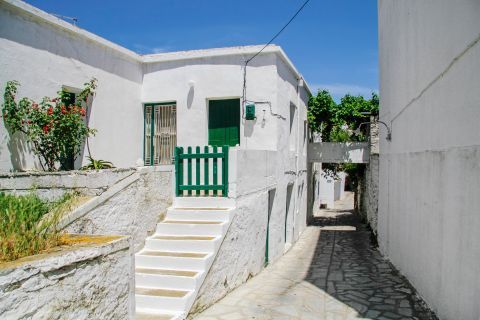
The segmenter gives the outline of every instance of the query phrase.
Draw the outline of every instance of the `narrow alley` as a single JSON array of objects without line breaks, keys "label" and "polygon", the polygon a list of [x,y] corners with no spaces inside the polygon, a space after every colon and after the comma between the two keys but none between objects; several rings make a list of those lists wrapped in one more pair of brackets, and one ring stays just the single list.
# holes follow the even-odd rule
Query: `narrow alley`
[{"label": "narrow alley", "polygon": [[337,202],[334,210],[320,210],[315,214],[313,225],[309,226],[291,250],[277,262],[272,265],[195,318],[199,320],[220,319],[338,319],[417,319],[422,320],[437,319],[428,309],[405,278],[400,275],[391,264],[382,257],[372,242],[370,232],[353,212],[353,195],[349,192],[344,200]]}]

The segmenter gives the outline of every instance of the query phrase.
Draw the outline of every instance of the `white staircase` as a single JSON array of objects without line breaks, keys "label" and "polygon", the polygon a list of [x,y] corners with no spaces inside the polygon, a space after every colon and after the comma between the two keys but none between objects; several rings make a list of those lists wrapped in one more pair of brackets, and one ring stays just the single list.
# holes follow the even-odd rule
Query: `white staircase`
[{"label": "white staircase", "polygon": [[168,209],[165,220],[158,224],[154,235],[146,239],[145,247],[135,255],[135,272],[136,288],[135,292],[136,304],[136,320],[142,320],[185,319],[211,266],[225,236],[233,217],[234,205],[231,200],[224,198],[176,198],[172,207]]}]

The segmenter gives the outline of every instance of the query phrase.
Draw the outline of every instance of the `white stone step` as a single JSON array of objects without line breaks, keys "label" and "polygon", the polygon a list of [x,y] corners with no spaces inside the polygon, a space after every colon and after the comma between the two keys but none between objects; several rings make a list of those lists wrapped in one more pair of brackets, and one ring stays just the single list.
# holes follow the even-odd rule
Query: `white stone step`
[{"label": "white stone step", "polygon": [[178,312],[183,312],[190,304],[193,295],[193,291],[177,290],[173,290],[161,288],[148,288],[136,287],[135,292],[136,306],[140,309],[147,309],[156,310],[163,313],[170,314]]},{"label": "white stone step", "polygon": [[168,209],[165,220],[157,225],[156,233],[146,239],[144,249],[135,255],[136,309],[136,319],[141,320],[172,320],[185,319],[191,307],[208,271],[211,266],[234,215],[234,200],[220,197],[185,197],[183,198],[175,198],[173,207]]},{"label": "white stone step", "polygon": [[231,208],[235,207],[235,200],[230,198],[224,197],[175,197],[173,201],[173,207],[178,208]]},{"label": "white stone step", "polygon": [[171,220],[177,220],[200,221],[229,221],[230,217],[232,213],[232,209],[226,208],[221,209],[203,208],[191,209],[193,208],[169,208],[166,215],[166,219]]},{"label": "white stone step", "polygon": [[168,220],[163,221],[157,225],[156,234],[161,235],[208,235],[221,236],[223,232],[227,227],[227,223],[222,221],[201,221],[179,220]]},{"label": "white stone step", "polygon": [[220,237],[216,236],[174,236],[160,235],[156,234],[152,236],[147,238],[145,244],[145,249],[154,250],[162,250],[182,252],[189,252],[212,253],[216,250],[220,243]]},{"label": "white stone step", "polygon": [[198,271],[175,270],[151,268],[136,268],[135,273],[135,280],[136,286],[141,287],[160,288],[158,287],[182,290],[192,290],[196,289],[198,280],[200,279],[202,272]]},{"label": "white stone step", "polygon": [[158,310],[142,308],[137,308],[136,311],[135,320],[181,320],[185,319],[182,312],[174,312],[172,311],[169,313],[162,312]]},{"label": "white stone step", "polygon": [[200,271],[204,271],[212,256],[212,253],[177,252],[173,252],[154,250],[144,249],[135,255],[136,268],[147,268],[170,269]]}]

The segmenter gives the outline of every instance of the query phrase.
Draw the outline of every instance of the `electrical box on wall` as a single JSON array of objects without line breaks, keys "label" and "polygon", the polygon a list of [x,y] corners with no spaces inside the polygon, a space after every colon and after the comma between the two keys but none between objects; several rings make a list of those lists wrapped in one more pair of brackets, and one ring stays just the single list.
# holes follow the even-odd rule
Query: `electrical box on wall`
[{"label": "electrical box on wall", "polygon": [[245,119],[248,120],[255,120],[256,116],[255,115],[255,104],[247,104],[245,107]]}]

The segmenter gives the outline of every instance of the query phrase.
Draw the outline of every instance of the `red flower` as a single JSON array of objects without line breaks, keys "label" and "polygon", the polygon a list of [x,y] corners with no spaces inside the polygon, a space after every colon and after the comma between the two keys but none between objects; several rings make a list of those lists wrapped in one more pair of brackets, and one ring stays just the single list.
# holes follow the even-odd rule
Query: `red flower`
[{"label": "red flower", "polygon": [[61,112],[62,114],[66,114],[67,112],[65,105],[62,105],[61,108]]},{"label": "red flower", "polygon": [[46,126],[43,126],[43,132],[46,134],[48,134],[49,130],[49,126],[48,125],[44,125]]},{"label": "red flower", "polygon": [[29,125],[32,123],[31,120],[28,120],[27,123]]},{"label": "red flower", "polygon": [[86,110],[83,108],[80,109],[80,114],[83,116],[87,115],[86,114]]},{"label": "red flower", "polygon": [[53,107],[49,107],[48,112],[47,110],[48,115],[52,115],[53,113]]},{"label": "red flower", "polygon": [[57,102],[58,98],[55,98],[50,101],[54,102]]}]

